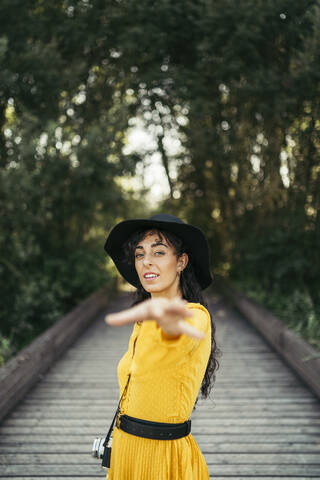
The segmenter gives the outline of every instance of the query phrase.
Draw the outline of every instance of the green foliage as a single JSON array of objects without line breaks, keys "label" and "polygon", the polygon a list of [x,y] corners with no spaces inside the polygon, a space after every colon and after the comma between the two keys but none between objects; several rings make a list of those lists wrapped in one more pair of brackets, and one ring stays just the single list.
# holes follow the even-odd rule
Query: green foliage
[{"label": "green foliage", "polygon": [[314,237],[310,231],[296,233],[289,225],[287,229],[263,229],[258,236],[256,233],[247,236],[238,246],[236,254],[232,261],[232,267],[230,271],[230,278],[241,290],[263,304],[295,331],[300,334],[310,343],[320,349],[320,281],[318,266],[315,262],[317,255],[317,245],[313,244]]},{"label": "green foliage", "polygon": [[[212,253],[212,268],[248,285],[259,285],[280,309],[291,314],[307,335],[317,337],[319,318],[319,247],[320,242],[319,149],[320,9],[318,0],[272,0],[268,2],[245,0],[239,3],[228,0],[135,1],[84,0],[47,2],[32,0],[19,4],[18,15],[16,2],[3,0],[0,7],[0,280],[4,301],[0,309],[1,330],[13,349],[23,345],[87,294],[111,279],[102,251],[105,234],[117,221],[138,215],[146,217],[154,205],[147,205],[133,189],[123,189],[121,179],[134,177],[137,161],[145,165],[152,150],[147,144],[143,151],[128,155],[124,153],[129,127],[138,116],[153,135],[168,178],[170,194],[159,209],[178,215],[202,228],[207,233]],[[173,153],[165,142],[173,134],[179,146]]]},{"label": "green foliage", "polygon": [[288,327],[295,331],[316,348],[320,351],[320,316],[319,307],[313,303],[310,293],[306,287],[300,289],[296,288],[293,292],[289,292],[283,293],[283,289],[276,283],[271,290],[264,290],[255,278],[251,277],[250,279],[243,279],[234,280],[234,284],[242,291],[262,304],[288,325]]},{"label": "green foliage", "polygon": [[12,350],[11,348],[9,339],[4,337],[0,336],[0,367],[10,358],[12,354]]},{"label": "green foliage", "polygon": [[113,285],[103,248],[106,233],[113,224],[115,218],[123,217],[131,209],[140,206],[139,200],[131,200],[129,209],[127,195],[116,180],[123,175],[130,176],[134,173],[135,161],[132,157],[122,155],[128,116],[129,104],[117,101],[117,93],[122,87],[120,82],[112,83],[117,74],[107,67],[97,66],[95,57],[91,55],[91,42],[95,40],[97,22],[102,25],[98,11],[92,19],[92,36],[87,36],[86,29],[90,12],[79,4],[75,11],[63,2],[56,2],[54,6],[36,1],[27,2],[20,6],[18,19],[14,3],[4,1],[0,8],[1,37],[0,42],[0,153],[1,157],[0,184],[0,279],[2,300],[0,308],[3,359],[26,345],[35,337],[88,295],[103,285]]},{"label": "green foliage", "polygon": [[[181,161],[176,188],[179,192],[179,200],[167,199],[163,205],[167,208],[172,208],[207,232],[211,248],[213,270],[230,277],[262,299],[264,303],[312,343],[319,344],[320,316],[320,257],[319,253],[320,235],[320,146],[319,139],[320,123],[318,98],[320,73],[320,8],[318,2],[243,2],[239,4],[223,0],[215,3],[207,3],[198,45],[198,57],[184,64],[184,82],[174,91],[177,95],[175,101],[186,109],[187,122],[183,127]],[[168,67],[176,73],[173,61]]]}]

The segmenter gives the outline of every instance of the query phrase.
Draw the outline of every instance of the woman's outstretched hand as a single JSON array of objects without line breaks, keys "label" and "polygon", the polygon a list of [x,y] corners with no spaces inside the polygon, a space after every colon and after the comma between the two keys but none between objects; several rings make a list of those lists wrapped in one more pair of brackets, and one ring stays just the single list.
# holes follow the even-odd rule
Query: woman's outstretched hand
[{"label": "woman's outstretched hand", "polygon": [[204,334],[186,322],[183,318],[193,316],[193,312],[186,306],[188,302],[180,297],[176,297],[169,299],[162,297],[148,299],[128,309],[115,313],[108,314],[105,318],[105,322],[109,325],[114,326],[120,326],[138,321],[151,320],[155,320],[166,334],[170,337],[175,338],[183,334],[200,340],[204,338]]}]

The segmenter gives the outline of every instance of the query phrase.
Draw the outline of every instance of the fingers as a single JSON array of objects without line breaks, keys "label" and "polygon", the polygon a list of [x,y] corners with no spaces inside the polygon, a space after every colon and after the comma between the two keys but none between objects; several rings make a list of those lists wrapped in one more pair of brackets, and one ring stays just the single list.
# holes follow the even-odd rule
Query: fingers
[{"label": "fingers", "polygon": [[181,319],[178,323],[181,333],[185,334],[191,337],[199,340],[204,339],[206,335],[202,332],[190,325],[186,322],[182,320]]},{"label": "fingers", "polygon": [[151,316],[156,318],[157,320],[162,318],[164,315],[168,315],[172,314],[184,317],[188,317],[193,316],[193,312],[189,311],[191,310],[187,308],[188,301],[179,297],[175,297],[169,300],[164,298],[160,298],[153,300],[151,304],[150,303]]},{"label": "fingers", "polygon": [[184,305],[180,305],[174,306],[175,305],[171,306],[173,307],[169,307],[169,311],[171,311],[171,308],[174,313],[176,312],[184,317],[194,316],[194,312]]},{"label": "fingers", "polygon": [[111,313],[105,316],[104,320],[108,326],[120,326],[132,323],[141,320],[154,320],[161,321],[167,317],[182,317],[182,319],[186,317],[191,317],[195,314],[186,306],[188,301],[177,297],[170,300],[159,297],[161,298],[147,300],[136,305],[135,306],[116,313]]},{"label": "fingers", "polygon": [[108,325],[115,326],[120,326],[137,322],[137,321],[144,320],[145,316],[146,306],[145,301],[134,306],[116,313],[111,313],[107,315],[104,320]]},{"label": "fingers", "polygon": [[119,312],[117,313],[113,313],[106,315],[104,321],[105,319],[106,324],[110,325],[111,326],[120,326],[132,323],[132,319],[125,315],[125,312]]},{"label": "fingers", "polygon": [[[120,326],[128,324],[133,323],[139,319],[139,315],[141,312],[136,309],[133,308],[115,313],[111,313],[106,315],[104,319],[107,325],[114,326]],[[185,334],[193,338],[200,340],[205,338],[205,334],[192,326],[182,319],[179,319],[176,324],[176,334]],[[170,313],[174,315],[185,317],[190,317],[195,314],[186,307],[172,303],[170,306]],[[157,311],[160,316],[161,319],[165,310],[161,304],[156,305]]]},{"label": "fingers", "polygon": [[154,304],[152,311],[152,315],[150,315],[156,319],[161,319],[163,316],[165,311],[164,307],[160,304],[156,304],[155,306]]}]

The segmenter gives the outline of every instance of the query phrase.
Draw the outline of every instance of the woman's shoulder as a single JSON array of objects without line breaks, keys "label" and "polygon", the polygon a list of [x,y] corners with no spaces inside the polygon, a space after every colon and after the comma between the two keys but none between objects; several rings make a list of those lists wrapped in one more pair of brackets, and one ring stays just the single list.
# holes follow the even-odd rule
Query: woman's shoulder
[{"label": "woman's shoulder", "polygon": [[187,305],[188,308],[194,309],[198,309],[204,311],[210,318],[210,314],[207,308],[200,303],[192,302],[188,302]]},{"label": "woman's shoulder", "polygon": [[193,316],[189,319],[185,320],[190,322],[189,323],[197,328],[204,330],[208,330],[210,323],[211,325],[211,317],[210,313],[207,308],[200,303],[192,302],[188,302],[187,307],[191,309],[193,314]]}]

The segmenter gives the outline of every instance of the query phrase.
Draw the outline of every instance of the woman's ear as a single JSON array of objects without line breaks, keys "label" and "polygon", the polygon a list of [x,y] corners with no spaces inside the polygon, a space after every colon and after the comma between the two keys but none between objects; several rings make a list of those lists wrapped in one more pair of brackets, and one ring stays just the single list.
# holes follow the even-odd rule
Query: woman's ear
[{"label": "woman's ear", "polygon": [[187,253],[184,252],[180,257],[178,262],[180,269],[180,271],[184,270],[188,263],[189,258],[187,254]]}]

